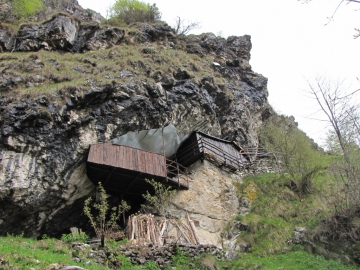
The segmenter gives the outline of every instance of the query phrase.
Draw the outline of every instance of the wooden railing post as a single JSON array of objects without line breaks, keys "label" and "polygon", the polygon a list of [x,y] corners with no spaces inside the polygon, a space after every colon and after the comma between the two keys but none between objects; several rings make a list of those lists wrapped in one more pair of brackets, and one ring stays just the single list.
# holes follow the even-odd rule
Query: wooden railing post
[{"label": "wooden railing post", "polygon": [[178,186],[180,187],[179,172],[179,165],[176,161],[177,168],[177,172],[178,182]]},{"label": "wooden railing post", "polygon": [[167,160],[164,154],[165,164],[165,170],[166,182],[168,182],[168,172],[167,165],[168,167],[167,163]]}]

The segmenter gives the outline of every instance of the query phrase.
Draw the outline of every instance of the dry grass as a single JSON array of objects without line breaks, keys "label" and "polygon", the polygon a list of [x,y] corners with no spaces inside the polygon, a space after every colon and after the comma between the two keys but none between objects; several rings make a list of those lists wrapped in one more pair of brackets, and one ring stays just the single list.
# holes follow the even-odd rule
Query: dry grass
[{"label": "dry grass", "polygon": [[[128,45],[121,45],[109,49],[98,51],[93,51],[80,54],[63,53],[44,51],[29,53],[18,52],[14,53],[2,53],[1,57],[0,72],[0,76],[7,78],[18,78],[18,82],[14,84],[7,86],[7,89],[2,89],[2,95],[15,95],[20,98],[25,97],[35,97],[41,95],[46,95],[54,97],[58,96],[61,91],[63,95],[66,88],[70,86],[78,87],[83,86],[87,87],[87,81],[91,80],[98,84],[137,82],[145,81],[149,83],[156,82],[155,73],[159,74],[163,77],[172,77],[173,71],[182,68],[186,69],[191,76],[196,81],[201,81],[202,76],[214,76],[214,72],[208,59],[202,58],[194,54],[189,54],[183,51],[174,49],[154,43],[148,44],[134,44]],[[225,84],[225,80],[221,78],[216,78],[217,82]],[[125,76],[123,72],[126,68],[127,72]]]}]

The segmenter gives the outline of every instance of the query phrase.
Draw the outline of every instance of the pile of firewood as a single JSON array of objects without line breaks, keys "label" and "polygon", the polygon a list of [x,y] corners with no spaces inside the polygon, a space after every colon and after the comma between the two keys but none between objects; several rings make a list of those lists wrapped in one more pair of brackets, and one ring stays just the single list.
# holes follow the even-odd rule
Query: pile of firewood
[{"label": "pile of firewood", "polygon": [[136,215],[132,215],[129,217],[126,229],[126,235],[129,240],[131,244],[144,245],[151,244],[158,245],[162,245],[162,239],[161,239],[159,227],[153,215],[149,214],[140,214]]},{"label": "pile of firewood", "polygon": [[[127,225],[126,232],[126,236],[129,240],[131,245],[145,245],[152,244],[158,246],[162,246],[166,243],[171,242],[186,244],[200,244],[200,243],[195,231],[193,221],[189,217],[188,213],[186,213],[188,224],[185,224],[176,219],[172,217],[168,217],[157,222],[153,214],[143,214],[131,215],[128,220]],[[167,230],[171,224],[176,231],[177,236],[177,240],[172,237],[168,236]]]}]

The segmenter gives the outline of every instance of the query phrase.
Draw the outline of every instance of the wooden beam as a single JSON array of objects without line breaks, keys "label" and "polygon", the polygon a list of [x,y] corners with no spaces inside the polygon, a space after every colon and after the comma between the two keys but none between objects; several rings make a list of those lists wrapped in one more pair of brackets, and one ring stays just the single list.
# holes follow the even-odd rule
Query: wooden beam
[{"label": "wooden beam", "polygon": [[105,185],[110,178],[112,174],[116,168],[117,167],[113,167],[113,168],[108,175],[108,176],[104,182],[103,183],[104,187]]},{"label": "wooden beam", "polygon": [[128,192],[128,191],[139,178],[142,174],[143,173],[139,173],[128,186],[125,190],[124,193]]}]

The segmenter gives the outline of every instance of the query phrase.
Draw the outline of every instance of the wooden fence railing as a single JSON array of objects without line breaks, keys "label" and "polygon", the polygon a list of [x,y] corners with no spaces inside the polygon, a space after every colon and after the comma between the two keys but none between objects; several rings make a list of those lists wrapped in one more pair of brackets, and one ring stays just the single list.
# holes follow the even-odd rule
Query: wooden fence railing
[{"label": "wooden fence railing", "polygon": [[[195,156],[201,155],[201,158],[209,159],[213,161],[219,165],[224,165],[236,170],[236,169],[240,169],[245,166],[249,164],[249,161],[245,161],[245,157],[241,158],[235,156],[225,151],[216,145],[208,141],[199,138],[199,139],[186,147],[182,149],[181,154],[177,154],[177,160],[181,162],[181,161],[188,160]],[[238,152],[242,155],[244,153]]]},{"label": "wooden fence railing", "polygon": [[166,163],[167,175],[169,177],[174,181],[178,180],[177,181],[180,188],[180,184],[181,185],[189,187],[189,182],[191,179],[191,177],[189,176],[191,173],[188,169],[175,161],[166,159]]}]

